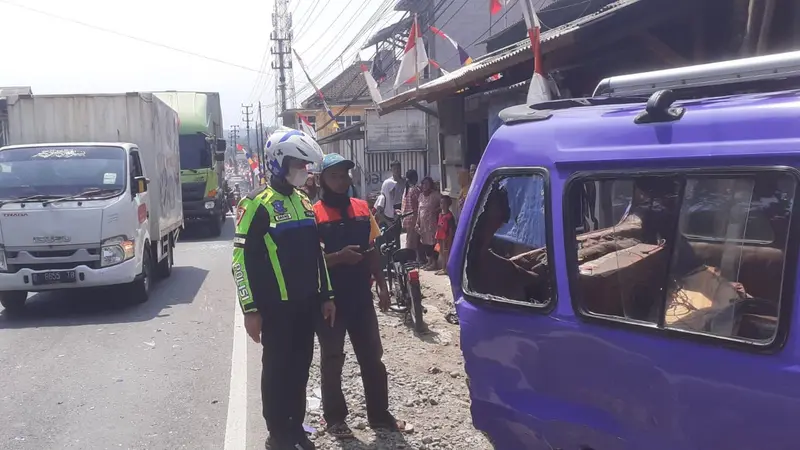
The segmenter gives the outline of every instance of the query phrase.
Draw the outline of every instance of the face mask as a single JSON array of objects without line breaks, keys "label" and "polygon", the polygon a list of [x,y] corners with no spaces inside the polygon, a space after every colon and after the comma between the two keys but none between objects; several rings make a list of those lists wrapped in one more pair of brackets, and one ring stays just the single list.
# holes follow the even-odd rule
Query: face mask
[{"label": "face mask", "polygon": [[286,177],[287,182],[293,186],[298,187],[302,187],[305,183],[308,178],[308,172],[306,168],[300,169],[290,168],[288,173]]}]

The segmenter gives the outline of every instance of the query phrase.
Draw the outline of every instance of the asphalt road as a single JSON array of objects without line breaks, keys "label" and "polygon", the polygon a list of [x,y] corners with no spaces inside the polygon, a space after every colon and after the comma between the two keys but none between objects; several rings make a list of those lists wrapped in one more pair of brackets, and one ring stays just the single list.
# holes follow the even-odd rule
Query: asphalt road
[{"label": "asphalt road", "polygon": [[0,313],[0,450],[172,449],[200,449],[231,450],[263,448],[265,433],[259,394],[260,347],[247,339],[237,317],[230,269],[233,229],[229,218],[221,238],[187,238],[177,244],[173,276],[156,284],[150,301],[142,305],[127,305],[112,292],[52,293],[31,295],[26,313],[19,318]]}]

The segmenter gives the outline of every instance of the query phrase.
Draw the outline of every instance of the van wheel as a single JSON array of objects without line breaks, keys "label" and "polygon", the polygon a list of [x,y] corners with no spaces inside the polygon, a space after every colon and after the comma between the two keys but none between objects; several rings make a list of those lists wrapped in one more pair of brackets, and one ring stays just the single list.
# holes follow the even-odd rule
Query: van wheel
[{"label": "van wheel", "polygon": [[18,313],[24,310],[27,297],[27,291],[9,291],[0,293],[0,303],[6,311],[11,314]]},{"label": "van wheel", "polygon": [[145,249],[143,259],[142,272],[140,278],[132,283],[131,296],[134,303],[145,303],[149,298],[152,281],[152,276],[153,272],[152,267],[152,259],[149,250]]},{"label": "van wheel", "polygon": [[168,254],[159,262],[158,267],[158,273],[159,277],[163,278],[167,278],[171,276],[172,270],[174,263],[174,248],[170,238],[170,242],[168,246]]}]

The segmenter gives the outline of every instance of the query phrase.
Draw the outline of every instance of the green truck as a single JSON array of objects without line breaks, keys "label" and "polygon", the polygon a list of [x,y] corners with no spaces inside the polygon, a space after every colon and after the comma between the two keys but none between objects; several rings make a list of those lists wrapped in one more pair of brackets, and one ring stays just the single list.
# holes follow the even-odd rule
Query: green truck
[{"label": "green truck", "polygon": [[177,112],[180,121],[179,136],[182,199],[184,220],[187,227],[197,224],[206,225],[213,236],[219,236],[228,210],[224,193],[224,163],[226,143],[222,136],[223,131],[221,106],[219,93],[166,91],[153,93],[160,99]]}]

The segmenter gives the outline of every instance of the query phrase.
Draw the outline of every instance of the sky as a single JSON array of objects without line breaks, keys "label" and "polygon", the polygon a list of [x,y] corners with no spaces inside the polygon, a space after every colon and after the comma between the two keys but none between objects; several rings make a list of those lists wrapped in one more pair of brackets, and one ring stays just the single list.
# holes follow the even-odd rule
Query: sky
[{"label": "sky", "polygon": [[[261,101],[265,108],[262,112],[265,125],[274,122],[274,77],[271,73],[270,36],[274,0],[138,0],[134,2],[99,0],[0,0],[0,16],[3,20],[3,43],[0,47],[0,86],[31,86],[34,94],[100,93],[142,91],[175,90],[220,92],[224,127],[242,123],[241,105]],[[358,56],[360,45],[353,46],[340,60],[336,59],[356,36],[362,41],[372,33],[359,34],[359,28],[384,4],[384,0],[292,0],[290,4],[295,28],[295,46],[320,87]],[[296,63],[294,72],[298,103],[313,93]],[[397,18],[397,13],[386,13],[374,30]],[[100,27],[142,39],[135,40],[91,27]],[[190,55],[174,49],[200,54],[206,58]],[[45,13],[34,12],[14,5],[22,5]],[[147,40],[161,45],[153,45],[140,40]],[[212,61],[207,58],[222,60],[226,63]]]}]

